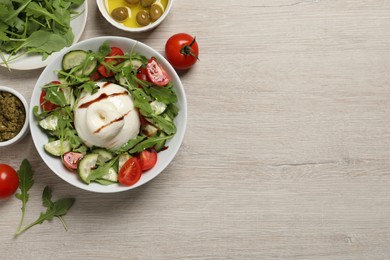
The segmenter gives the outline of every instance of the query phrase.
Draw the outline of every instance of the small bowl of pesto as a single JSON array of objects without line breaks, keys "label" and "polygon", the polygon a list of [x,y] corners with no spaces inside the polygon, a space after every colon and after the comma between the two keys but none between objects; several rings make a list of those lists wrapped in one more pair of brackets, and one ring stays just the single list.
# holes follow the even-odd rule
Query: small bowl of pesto
[{"label": "small bowl of pesto", "polygon": [[171,9],[174,0],[96,0],[98,8],[105,19],[111,24],[117,28],[128,32],[135,33],[145,32],[153,29],[159,25],[166,17]]},{"label": "small bowl of pesto", "polygon": [[28,108],[28,104],[26,100],[23,95],[18,92],[14,89],[9,87],[0,86],[0,148],[8,146],[16,143],[22,139],[28,132],[28,119],[27,114]]}]

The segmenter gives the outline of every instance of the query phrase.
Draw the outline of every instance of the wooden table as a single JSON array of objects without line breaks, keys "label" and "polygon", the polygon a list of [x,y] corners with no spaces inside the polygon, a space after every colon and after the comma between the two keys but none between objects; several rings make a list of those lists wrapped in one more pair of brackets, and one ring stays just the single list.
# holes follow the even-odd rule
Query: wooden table
[{"label": "wooden table", "polygon": [[[183,144],[173,162],[158,178],[140,188],[117,194],[102,194],[90,193],[71,186],[60,179],[44,164],[36,151],[30,135],[12,148],[0,150],[0,161],[18,168],[23,158],[29,158],[35,171],[35,180],[26,214],[26,223],[34,220],[43,209],[40,198],[43,186],[50,185],[54,198],[73,196],[77,201],[65,218],[70,230],[66,232],[56,219],[33,228],[14,240],[13,236],[20,218],[20,201],[14,198],[0,201],[0,258],[5,259],[389,259],[390,253],[390,1],[262,0],[222,1],[218,4],[207,1],[176,0],[168,18],[153,32],[141,34],[130,34],[115,29],[104,20],[98,10],[95,1],[89,0],[89,17],[82,39],[105,35],[125,36],[142,41],[163,54],[166,38],[179,31],[196,35],[201,49],[200,62],[188,72],[180,74],[188,99],[188,126]],[[0,68],[0,84],[11,86],[22,92],[29,101],[36,81],[42,70],[8,72]]]}]

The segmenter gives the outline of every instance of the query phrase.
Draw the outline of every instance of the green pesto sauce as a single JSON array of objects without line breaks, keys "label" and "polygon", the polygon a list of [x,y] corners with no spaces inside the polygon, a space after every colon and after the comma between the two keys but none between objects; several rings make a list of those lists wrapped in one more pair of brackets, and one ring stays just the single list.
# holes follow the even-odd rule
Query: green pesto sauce
[{"label": "green pesto sauce", "polygon": [[0,91],[0,142],[9,140],[16,136],[22,128],[24,124],[25,120],[25,111],[22,103],[17,97],[12,94],[8,92]]}]

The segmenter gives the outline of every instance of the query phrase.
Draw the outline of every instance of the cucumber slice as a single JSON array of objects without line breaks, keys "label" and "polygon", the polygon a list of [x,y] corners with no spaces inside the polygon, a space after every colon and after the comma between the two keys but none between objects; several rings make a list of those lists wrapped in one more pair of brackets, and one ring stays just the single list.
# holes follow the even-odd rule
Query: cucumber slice
[{"label": "cucumber slice", "polygon": [[85,61],[83,66],[78,70],[74,73],[78,76],[88,76],[94,72],[98,64],[96,59],[92,57],[90,57],[89,60]]},{"label": "cucumber slice", "polygon": [[58,123],[58,117],[54,115],[50,115],[45,118],[39,121],[39,125],[44,129],[46,130],[53,131],[57,129]]},{"label": "cucumber slice", "polygon": [[45,150],[50,154],[56,156],[60,156],[67,152],[71,150],[71,147],[69,142],[68,141],[56,140],[45,144],[44,147]]},{"label": "cucumber slice", "polygon": [[149,137],[153,136],[158,132],[158,128],[157,128],[154,126],[150,124],[146,124],[141,127],[142,133]]},{"label": "cucumber slice", "polygon": [[108,173],[102,177],[102,179],[107,180],[113,182],[118,182],[118,175],[114,168],[112,166],[110,169],[109,167]]},{"label": "cucumber slice", "polygon": [[64,96],[66,100],[67,104],[69,104],[71,108],[72,108],[75,102],[75,96],[73,94],[73,89],[70,87],[65,87],[67,88],[62,88],[62,92],[64,93]]},{"label": "cucumber slice", "polygon": [[[165,139],[164,141],[162,141],[158,143],[154,146],[154,149],[158,152],[159,152],[165,147],[166,141]],[[163,132],[162,131],[159,135],[159,137],[164,137],[167,135]]]},{"label": "cucumber slice", "polygon": [[123,65],[121,66],[123,67],[127,67],[131,66],[132,69],[136,69],[140,68],[143,64],[141,60],[135,59],[131,59],[133,60],[128,60],[124,61]]},{"label": "cucumber slice", "polygon": [[87,56],[87,52],[82,50],[73,50],[75,51],[71,51],[64,55],[62,62],[62,69],[66,71],[71,69],[81,64],[86,60]]},{"label": "cucumber slice", "polygon": [[92,170],[96,165],[96,163],[98,159],[98,154],[91,153],[84,156],[82,160],[79,162],[78,171],[80,177],[85,183],[89,184],[88,177]]},{"label": "cucumber slice", "polygon": [[95,180],[96,182],[102,185],[109,186],[107,185],[111,185],[113,184],[117,182],[114,182],[103,179],[99,179]]},{"label": "cucumber slice", "polygon": [[97,163],[101,165],[106,162],[113,158],[113,155],[108,151],[104,149],[100,148],[96,148],[91,152],[98,155]]},{"label": "cucumber slice", "polygon": [[152,102],[151,101],[150,105],[155,115],[159,115],[163,113],[167,107],[167,105],[163,103],[156,100]]},{"label": "cucumber slice", "polygon": [[143,64],[141,60],[136,59],[132,59],[131,62],[133,68],[135,69],[139,69]]},{"label": "cucumber slice", "polygon": [[129,158],[131,158],[130,154],[126,153],[124,153],[119,156],[118,165],[118,170],[120,170],[125,163]]}]

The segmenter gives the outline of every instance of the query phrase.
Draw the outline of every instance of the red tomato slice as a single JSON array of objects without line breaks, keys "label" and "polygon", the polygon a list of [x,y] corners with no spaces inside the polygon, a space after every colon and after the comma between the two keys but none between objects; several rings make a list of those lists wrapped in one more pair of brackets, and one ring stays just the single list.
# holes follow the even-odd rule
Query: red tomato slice
[{"label": "red tomato slice", "polygon": [[63,162],[66,167],[71,170],[75,170],[78,168],[78,164],[81,159],[82,159],[83,155],[82,153],[72,152],[68,152],[63,155]]},{"label": "red tomato slice", "polygon": [[127,186],[131,186],[138,182],[138,181],[141,177],[142,172],[141,167],[139,160],[135,157],[130,157],[125,163],[120,170],[118,175],[118,179],[119,183],[120,183]]},{"label": "red tomato slice", "polygon": [[138,79],[146,81],[148,81],[147,72],[146,68],[142,68],[144,67],[140,68],[139,68],[137,72],[137,75],[136,75]]},{"label": "red tomato slice", "polygon": [[151,150],[146,150],[142,151],[139,157],[140,162],[142,171],[145,171],[150,169],[154,167],[157,162],[157,157],[158,159],[157,152],[153,149]]},{"label": "red tomato slice", "polygon": [[[124,54],[124,53],[120,48],[116,47],[111,47],[111,51],[105,59],[104,58],[105,62],[110,62],[114,61],[113,64],[114,66],[119,64],[124,61],[122,60],[124,59],[116,58],[111,58],[111,56],[123,56]],[[114,73],[112,71],[108,71],[106,67],[102,64],[101,63],[98,67],[98,72],[104,77],[110,77],[114,76]]]},{"label": "red tomato slice", "polygon": [[164,86],[168,84],[170,80],[170,78],[169,76],[163,68],[157,62],[155,58],[153,56],[148,62],[146,68],[148,77],[150,81],[154,84],[158,86]]},{"label": "red tomato slice", "polygon": [[[40,97],[40,105],[43,111],[49,111],[53,110],[59,106],[57,105],[52,103],[45,98],[46,96],[46,91],[44,90],[42,90]],[[61,82],[59,81],[52,81],[52,84],[61,84]]]},{"label": "red tomato slice", "polygon": [[0,199],[8,197],[15,193],[19,185],[19,178],[17,172],[10,166],[6,164],[0,164]]},{"label": "red tomato slice", "polygon": [[[111,51],[109,55],[107,56],[123,56],[124,54],[124,53],[120,48],[116,47],[111,47]],[[123,59],[118,59],[119,63],[124,61],[123,60]]]},{"label": "red tomato slice", "polygon": [[[138,69],[136,76],[139,80],[146,81],[150,82],[147,75],[147,69],[142,67]],[[142,85],[140,84],[137,85],[139,86],[137,87],[142,88]]]},{"label": "red tomato slice", "polygon": [[98,69],[97,69],[100,74],[104,77],[110,77],[114,76],[114,72],[112,71],[108,71],[104,65],[102,64],[101,63],[98,67]]}]

